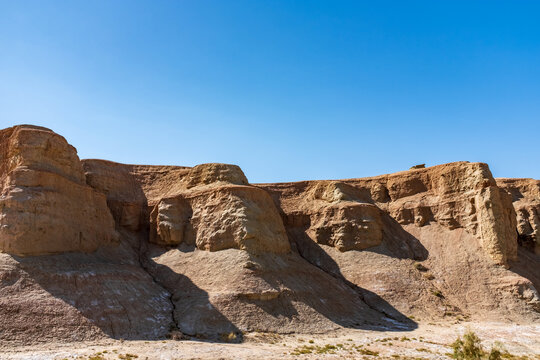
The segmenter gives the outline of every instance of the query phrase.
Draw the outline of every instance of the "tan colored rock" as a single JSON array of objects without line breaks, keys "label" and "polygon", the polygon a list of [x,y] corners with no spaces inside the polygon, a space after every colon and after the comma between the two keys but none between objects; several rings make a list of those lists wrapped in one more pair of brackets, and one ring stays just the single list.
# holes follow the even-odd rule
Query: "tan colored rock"
[{"label": "tan colored rock", "polygon": [[246,177],[238,166],[223,164],[202,164],[190,169],[182,179],[183,188],[178,188],[176,196],[161,199],[154,205],[150,215],[150,242],[163,245],[177,245],[183,242],[194,245],[201,250],[216,251],[232,248],[243,250],[253,253],[285,253],[290,251],[290,247],[281,218],[272,200],[266,192],[253,186],[249,186]]},{"label": "tan colored rock", "polygon": [[517,217],[517,229],[519,236],[519,240],[523,245],[540,254],[540,181],[532,179],[515,179],[501,178],[497,180],[498,186],[505,190],[510,194]]},{"label": "tan colored rock", "polygon": [[138,182],[131,172],[132,166],[101,160],[83,160],[82,163],[88,185],[102,193],[107,197],[107,204],[118,226],[134,231],[139,230],[144,224],[144,212],[146,205],[146,198]]},{"label": "tan colored rock", "polygon": [[109,177],[114,177],[114,186],[108,186],[107,199],[122,198],[122,189],[131,189],[131,179],[135,180],[148,202],[148,225],[150,229],[150,250],[145,252],[145,242],[141,243],[143,261],[154,279],[172,294],[171,301],[175,304],[174,321],[183,333],[219,339],[219,334],[234,332],[241,336],[241,332],[256,330],[283,333],[294,331],[323,332],[343,326],[396,326],[385,316],[370,308],[359,298],[357,293],[311,265],[290,249],[290,244],[279,213],[268,193],[257,187],[233,184],[228,180],[195,182],[191,178],[191,187],[185,186],[191,170],[172,167],[117,165],[130,176],[122,180],[99,169],[103,164],[85,160],[86,177],[92,176],[91,184],[106,184]]},{"label": "tan colored rock", "polygon": [[[392,313],[396,311],[417,317],[439,319],[449,314],[497,319],[500,310],[517,320],[530,315],[530,311],[537,309],[534,290],[539,283],[534,269],[540,262],[536,259],[521,260],[518,256],[515,215],[508,192],[498,188],[486,164],[461,162],[369,178],[334,181],[306,181],[294,183],[268,184],[257,184],[270,193],[282,213],[289,237],[302,256],[315,265],[356,285],[367,303],[383,312]],[[369,231],[353,226],[364,214],[342,211],[350,208],[370,209],[370,218],[377,219]],[[499,287],[494,280],[502,276],[513,276],[532,290],[523,290],[521,285]],[[356,239],[350,242],[365,245],[357,247],[336,245],[335,239]],[[514,268],[518,273],[492,266],[493,262]],[[414,265],[414,261],[421,261],[426,272],[419,271]],[[443,297],[436,297],[433,293],[442,293]]]},{"label": "tan colored rock", "polygon": [[307,232],[308,236],[313,239],[318,243],[336,247],[339,251],[361,250],[376,246],[381,244],[383,235],[382,230],[381,211],[375,206],[371,204],[348,202],[338,204],[326,207],[319,212],[311,215],[311,225]]},{"label": "tan colored rock", "polygon": [[214,338],[218,335],[233,333],[241,340],[242,333],[254,331],[276,333],[321,333],[345,327],[376,329],[386,329],[396,327],[396,322],[368,306],[355,291],[321,270],[313,266],[293,252],[282,254],[267,253],[258,257],[246,251],[231,249],[213,252],[196,249],[183,245],[178,248],[164,252],[157,249],[149,253],[156,265],[150,270],[155,278],[160,280],[166,288],[171,290],[175,307],[174,314],[180,331],[185,334]]},{"label": "tan colored rock", "polygon": [[181,196],[172,198],[162,199],[159,203],[155,205],[150,216],[150,224],[151,228],[149,241],[161,245],[178,245],[184,241],[186,233],[192,230],[190,221],[192,216],[192,210],[189,202]]},{"label": "tan colored rock", "polygon": [[370,202],[387,212],[402,225],[412,224],[423,226],[434,221],[450,229],[464,228],[482,242],[485,251],[496,263],[506,265],[508,259],[517,259],[517,239],[515,235],[515,217],[507,194],[498,188],[486,164],[462,162],[426,168],[421,168],[394,174],[362,179],[351,179],[338,182],[305,182],[290,184],[270,184],[261,186],[277,196],[282,209],[286,215],[310,214],[320,211],[322,199],[327,202],[346,201],[353,199],[358,202]]},{"label": "tan colored rock", "polygon": [[193,167],[185,178],[186,187],[190,188],[195,186],[206,185],[214,183],[227,183],[239,185],[249,185],[248,181],[241,169],[235,165],[212,163],[207,164],[203,164]]},{"label": "tan colored rock", "polygon": [[223,185],[215,187],[206,188],[201,191],[188,191],[173,198],[162,199],[159,203],[155,205],[151,215],[151,236],[150,241],[160,244],[169,245],[177,245],[183,242],[194,244],[201,250],[216,251],[232,248],[245,250],[251,253],[269,252],[274,253],[285,253],[291,250],[281,218],[272,200],[265,191],[255,187],[247,186]]},{"label": "tan colored rock", "polygon": [[362,179],[250,185],[239,166],[223,164],[203,164],[196,167],[127,165],[100,160],[79,160],[73,147],[49,129],[21,126],[0,131],[0,251],[9,253],[0,254],[0,340],[25,344],[41,340],[92,340],[103,338],[151,339],[181,333],[216,339],[233,331],[241,338],[244,331],[295,332],[324,332],[342,327],[389,330],[413,329],[417,324],[409,318],[446,321],[457,316],[494,320],[529,322],[540,321],[538,291],[540,280],[538,255],[526,249],[529,238],[537,239],[538,183],[506,179],[496,184],[486,164],[461,162]]},{"label": "tan colored rock", "polygon": [[0,251],[20,255],[37,255],[74,251],[93,252],[100,246],[114,242],[118,236],[115,230],[114,221],[107,206],[105,196],[87,185],[82,167],[74,148],[66,142],[64,138],[47,129],[31,126],[18,126],[0,131],[0,184],[2,184],[0,199]]},{"label": "tan colored rock", "polygon": [[305,225],[310,224],[305,233],[315,242],[336,247],[339,251],[360,250],[379,245],[382,240],[382,233],[381,210],[376,206],[365,201],[370,196],[368,191],[359,189],[340,181],[316,181],[305,189],[305,195],[301,198],[295,211],[296,216],[305,216]]},{"label": "tan colored rock", "polygon": [[387,188],[391,201],[378,204],[402,225],[413,223],[421,227],[430,221],[434,221],[450,229],[464,228],[480,240],[486,252],[496,263],[505,265],[509,259],[515,260],[517,256],[517,241],[514,230],[516,226],[515,219],[509,197],[498,188],[486,164],[462,162],[437,166],[429,168],[365,179],[350,180],[350,184],[360,187],[377,188]]},{"label": "tan colored rock", "polygon": [[195,242],[198,248],[213,251],[231,248],[245,250],[251,253],[285,253],[290,251],[290,245],[280,216],[272,200],[266,192],[258,188],[238,186],[225,186],[218,189],[195,194],[190,199],[193,211],[191,222],[195,236]]}]

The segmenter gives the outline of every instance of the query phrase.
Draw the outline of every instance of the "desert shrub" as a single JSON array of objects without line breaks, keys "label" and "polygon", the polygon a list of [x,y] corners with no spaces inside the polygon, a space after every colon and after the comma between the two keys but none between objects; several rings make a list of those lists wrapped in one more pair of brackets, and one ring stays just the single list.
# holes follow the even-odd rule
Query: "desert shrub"
[{"label": "desert shrub", "polygon": [[294,349],[292,353],[291,351],[291,355],[297,355],[310,354],[317,348],[314,346],[307,346],[303,345]]},{"label": "desert shrub", "polygon": [[506,351],[503,351],[502,343],[496,342],[495,344],[489,353],[484,350],[481,344],[481,340],[475,333],[469,330],[463,335],[463,340],[460,336],[451,345],[453,352],[450,357],[461,360],[477,360],[481,359],[494,360],[501,360],[504,358],[515,358]]},{"label": "desert shrub", "polygon": [[100,354],[94,354],[96,355],[92,355],[88,357],[88,360],[105,360],[105,358]]},{"label": "desert shrub", "polygon": [[230,332],[228,333],[224,333],[220,334],[220,337],[222,341],[227,342],[238,342],[240,339],[239,334],[238,334],[234,332]]},{"label": "desert shrub", "polygon": [[335,354],[335,351],[338,350],[338,346],[336,345],[327,344],[323,346],[317,346],[303,345],[296,348],[291,353],[291,355],[299,355],[316,353],[317,354]]},{"label": "desert shrub", "polygon": [[473,332],[469,330],[463,335],[463,339],[460,337],[457,338],[451,346],[453,350],[452,357],[456,359],[471,360],[482,359],[484,352],[481,345],[481,341],[479,337]]},{"label": "desert shrub", "polygon": [[138,355],[127,353],[123,355],[122,354],[118,355],[118,358],[124,360],[130,360],[138,358]]},{"label": "desert shrub", "polygon": [[379,352],[374,351],[367,349],[360,349],[357,351],[361,353],[359,354],[373,356],[378,356],[379,354]]},{"label": "desert shrub", "polygon": [[502,353],[498,349],[494,348],[490,351],[488,358],[488,360],[501,360],[502,358]]}]

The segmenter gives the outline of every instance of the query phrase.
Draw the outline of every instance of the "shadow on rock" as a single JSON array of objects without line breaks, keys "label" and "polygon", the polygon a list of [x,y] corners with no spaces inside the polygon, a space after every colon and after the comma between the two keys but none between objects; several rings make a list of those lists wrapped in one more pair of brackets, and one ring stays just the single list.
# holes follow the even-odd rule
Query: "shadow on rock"
[{"label": "shadow on rock", "polygon": [[[307,226],[288,229],[288,234],[295,249],[306,261],[338,279],[351,289],[373,310],[379,313],[383,323],[382,330],[408,331],[417,328],[417,323],[411,320],[374,292],[362,288],[346,279],[336,261],[318,244],[309,237],[306,233]],[[386,215],[382,218],[385,225],[383,243],[376,247],[366,249],[360,251],[372,252],[399,259],[425,260],[428,255],[427,249],[413,236],[407,232],[390,216]]]},{"label": "shadow on rock", "polygon": [[152,278],[124,250],[124,260],[115,259],[110,256],[110,251],[91,254],[73,253],[31,257],[13,257],[20,270],[20,277],[25,279],[25,285],[18,297],[11,301],[20,302],[19,307],[23,313],[29,309],[26,320],[40,326],[48,317],[52,318],[52,323],[48,331],[56,331],[55,339],[82,340],[90,340],[104,336],[116,339],[144,340],[164,338],[168,334],[171,322],[170,315],[172,307],[168,299],[169,293],[153,282]]},{"label": "shadow on rock", "polygon": [[[175,320],[173,326],[183,334],[190,336],[202,341],[233,342],[241,342],[243,338],[242,332],[210,302],[209,293],[195,285],[189,277],[174,271],[169,266],[157,263],[149,256],[144,256],[142,260],[147,271],[154,278],[155,282],[159,284],[169,292],[170,296],[169,300],[173,307],[171,318]],[[168,251],[168,249],[157,246],[151,245],[153,257],[159,256]],[[147,248],[143,251],[147,255]]]}]

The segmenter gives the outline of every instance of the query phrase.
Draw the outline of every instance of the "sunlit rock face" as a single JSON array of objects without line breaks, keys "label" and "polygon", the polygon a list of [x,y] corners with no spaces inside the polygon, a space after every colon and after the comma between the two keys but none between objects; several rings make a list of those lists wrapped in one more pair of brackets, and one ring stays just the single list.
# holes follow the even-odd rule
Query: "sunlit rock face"
[{"label": "sunlit rock face", "polygon": [[105,196],[86,184],[84,172],[75,150],[64,138],[47,129],[33,126],[18,126],[0,131],[0,182],[1,186],[0,207],[0,251],[20,255],[38,255],[74,251],[93,252],[101,245],[113,243],[117,238],[114,221],[108,208]]},{"label": "sunlit rock face", "polygon": [[64,138],[47,129],[33,126],[18,126],[0,131],[0,340],[28,345],[32,342],[94,340],[100,338],[135,339],[165,338],[173,331],[208,339],[220,339],[222,334],[242,334],[249,331],[321,333],[344,327],[392,330],[414,329],[417,325],[411,318],[446,321],[448,312],[475,319],[499,321],[501,312],[511,321],[540,322],[538,237],[539,181],[528,179],[493,179],[487,164],[460,162],[425,168],[419,165],[407,171],[370,178],[253,185],[237,165],[210,163],[192,167],[119,164],[104,160],[79,160],[75,149]]},{"label": "sunlit rock face", "polygon": [[224,164],[205,164],[194,167],[183,180],[187,187],[176,197],[161,199],[154,207],[151,213],[151,241],[162,245],[177,245],[181,243],[194,244],[201,250],[215,251],[232,248],[243,250],[253,253],[269,252],[276,253],[285,253],[291,250],[280,215],[271,198],[264,190],[249,185],[245,176],[238,166]]}]

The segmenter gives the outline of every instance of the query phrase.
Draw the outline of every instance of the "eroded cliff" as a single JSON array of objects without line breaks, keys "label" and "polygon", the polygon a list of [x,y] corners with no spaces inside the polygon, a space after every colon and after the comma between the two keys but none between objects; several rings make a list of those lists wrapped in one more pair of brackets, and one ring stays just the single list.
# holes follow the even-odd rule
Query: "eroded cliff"
[{"label": "eroded cliff", "polygon": [[47,129],[30,126],[20,126],[0,131],[0,251],[21,255],[36,255],[74,251],[93,252],[100,246],[113,242],[118,238],[114,228],[114,221],[107,206],[105,196],[86,184],[84,173],[75,149],[62,137]]},{"label": "eroded cliff", "polygon": [[486,164],[461,162],[362,179],[251,185],[239,166],[224,164],[203,164],[195,167],[127,165],[101,160],[79,160],[75,148],[49,129],[24,125],[0,131],[0,319],[0,339],[23,342],[56,339],[80,340],[101,337],[130,338],[159,338],[176,331],[195,336],[219,338],[220,334],[250,331],[292,332],[321,332],[342,327],[395,330],[415,327],[418,319],[435,321],[450,318],[455,320],[499,318],[521,322],[540,321],[539,279],[538,235],[539,181],[518,179],[494,179]]}]

